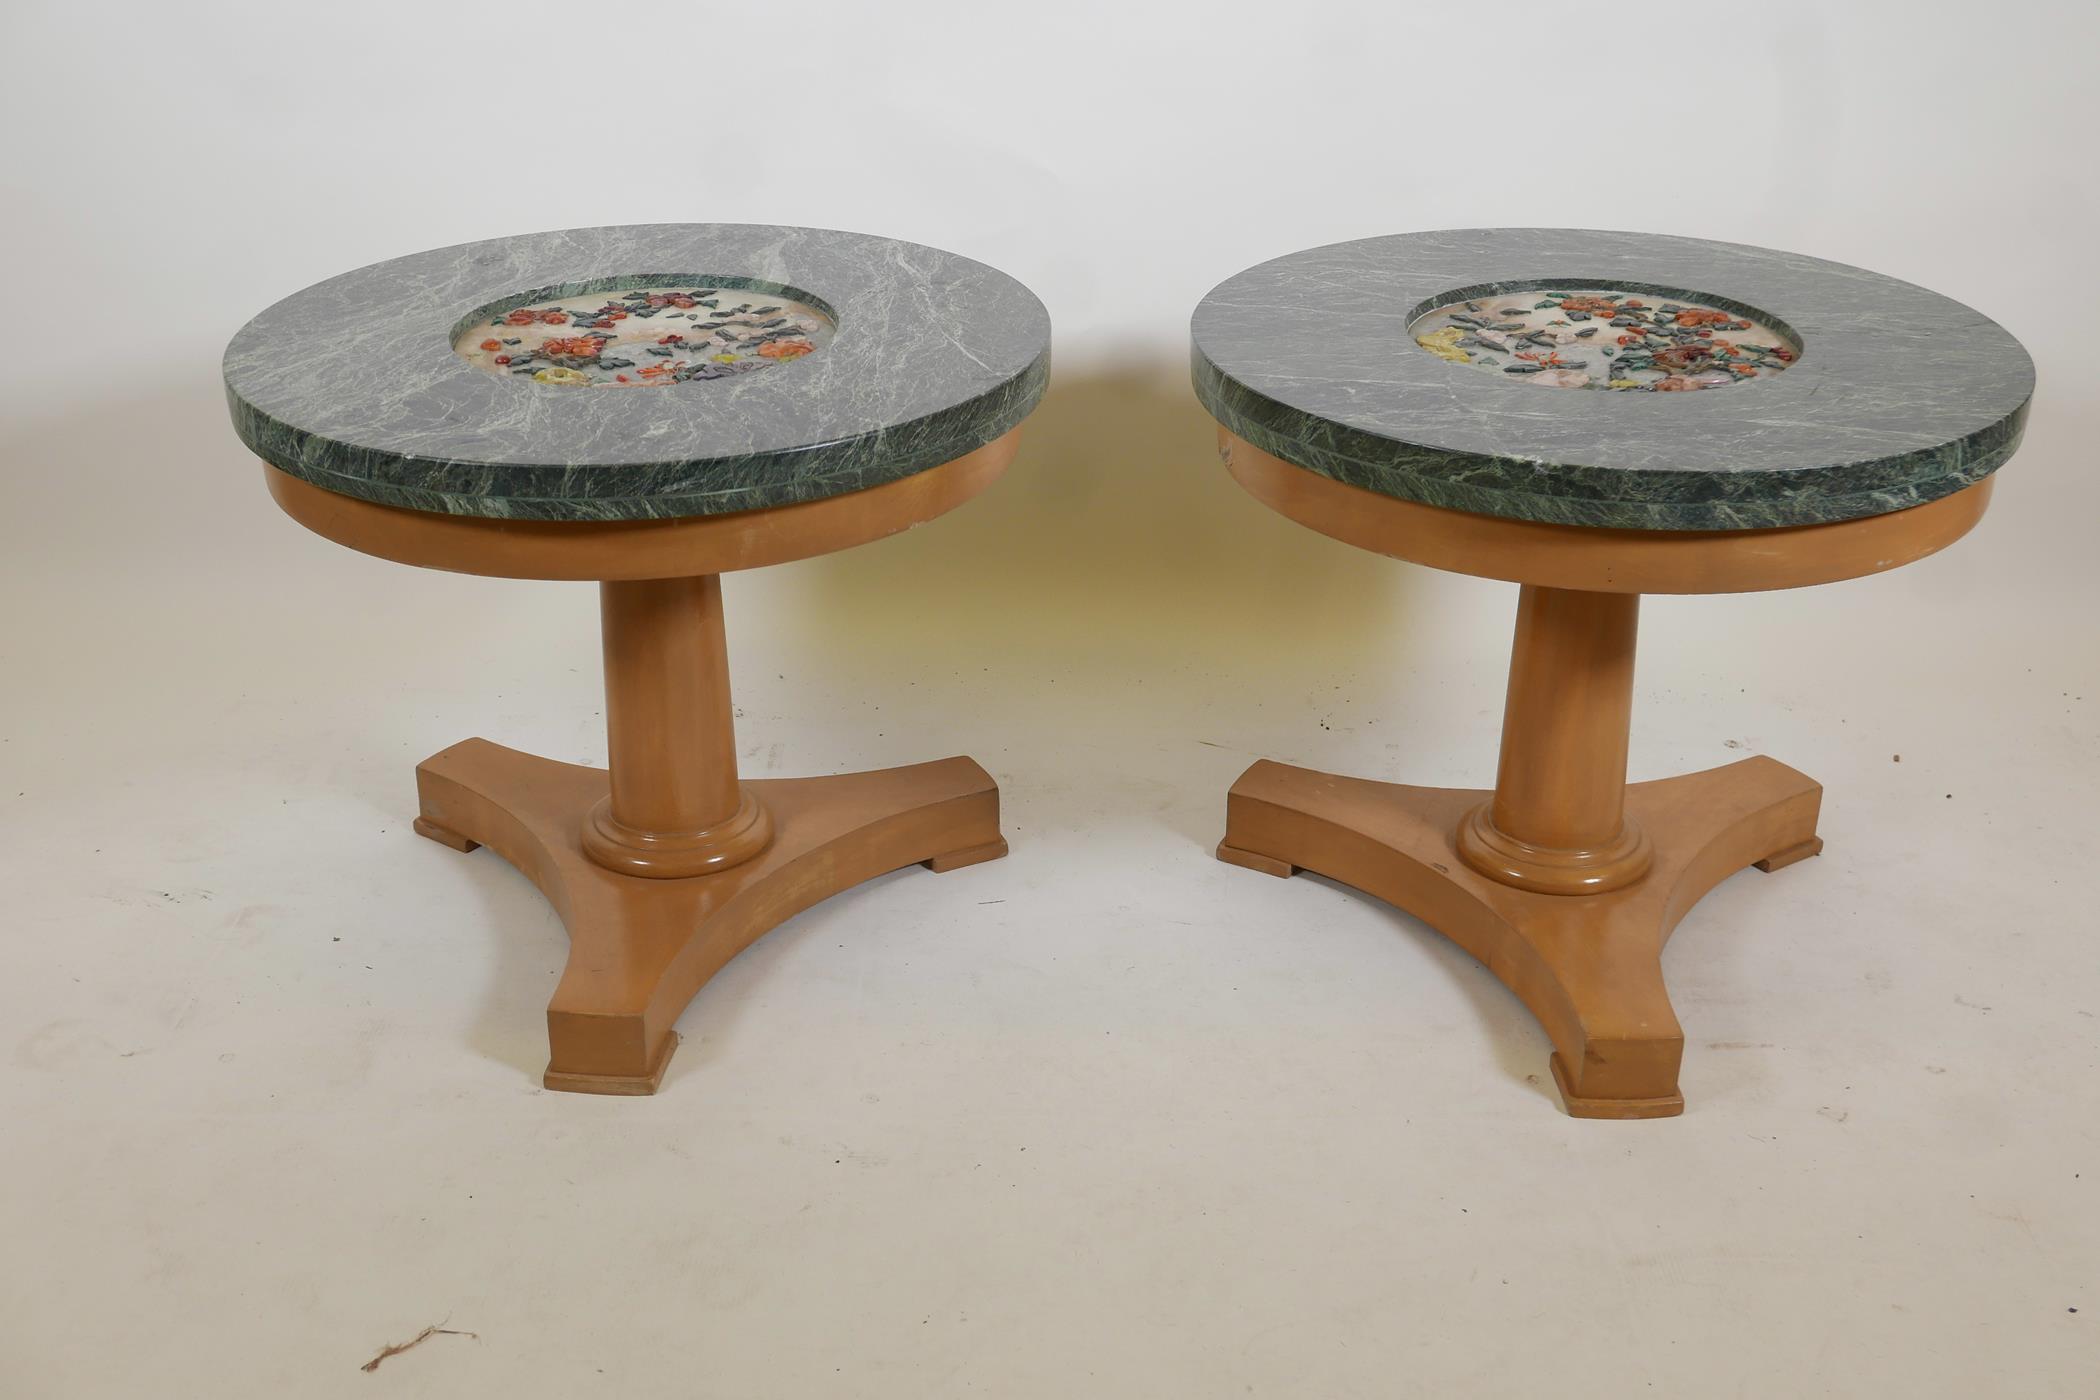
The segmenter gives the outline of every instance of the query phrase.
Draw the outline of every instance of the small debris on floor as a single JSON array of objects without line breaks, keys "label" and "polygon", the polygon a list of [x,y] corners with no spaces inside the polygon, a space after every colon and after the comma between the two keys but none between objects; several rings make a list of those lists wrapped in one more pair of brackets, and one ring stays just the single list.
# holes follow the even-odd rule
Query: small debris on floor
[{"label": "small debris on floor", "polygon": [[433,1325],[425,1328],[413,1338],[404,1343],[387,1345],[369,1361],[360,1366],[360,1370],[367,1373],[375,1371],[383,1361],[418,1346],[431,1337],[443,1335],[462,1336],[478,1340],[478,1334],[468,1331],[447,1328],[441,1325]]}]

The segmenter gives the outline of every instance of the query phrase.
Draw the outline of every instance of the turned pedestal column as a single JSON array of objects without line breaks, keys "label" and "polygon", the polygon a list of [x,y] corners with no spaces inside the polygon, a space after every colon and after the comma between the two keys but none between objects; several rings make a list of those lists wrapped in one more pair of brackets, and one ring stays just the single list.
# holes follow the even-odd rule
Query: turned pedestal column
[{"label": "turned pedestal column", "polygon": [[612,581],[600,584],[610,791],[587,815],[582,841],[586,854],[610,871],[659,879],[708,875],[740,864],[764,849],[772,834],[771,818],[749,788],[739,785],[719,576]]},{"label": "turned pedestal column", "polygon": [[1625,788],[1639,597],[1525,585],[1521,590],[1494,796],[1469,813],[1459,835],[1459,851],[1471,867],[1516,888],[1549,894],[1601,894],[1637,881],[1652,864],[1653,848],[1645,832],[1625,814]]}]

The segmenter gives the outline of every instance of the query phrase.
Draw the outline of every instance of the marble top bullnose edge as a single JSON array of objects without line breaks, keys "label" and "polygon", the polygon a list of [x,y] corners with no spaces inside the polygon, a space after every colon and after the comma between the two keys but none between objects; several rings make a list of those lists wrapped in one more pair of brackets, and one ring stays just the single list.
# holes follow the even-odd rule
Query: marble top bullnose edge
[{"label": "marble top bullnose edge", "polygon": [[[222,363],[230,414],[240,441],[273,466],[337,493],[416,510],[504,519],[583,520],[678,518],[795,504],[884,484],[961,457],[1016,427],[1042,398],[1050,368],[1049,318],[1040,300],[1017,280],[977,261],[921,245],[841,231],[774,226],[664,224],[564,230],[463,244],[377,263],[316,284],[265,309],[232,338]],[[451,349],[454,328],[479,309],[538,289],[583,283],[641,287],[668,276],[729,281],[741,277],[810,293],[838,315],[836,335],[817,353],[737,378],[637,387],[571,387],[511,381],[469,363]]]},{"label": "marble top bullnose edge", "polygon": [[[1349,485],[1449,509],[1547,523],[1658,530],[1756,529],[1823,523],[1901,510],[1951,494],[1992,474],[2018,447],[2035,384],[2032,358],[1998,323],[1940,294],[1855,267],[1744,245],[1606,230],[1490,229],[1387,236],[1328,245],[1261,263],[1219,283],[1191,316],[1191,368],[1196,397],[1220,424],[1264,451]],[[1423,352],[1405,332],[1415,312],[1456,288],[1539,286],[1546,281],[1649,287],[1718,297],[1768,312],[1803,337],[1802,357],[1783,373],[1700,395],[1565,391],[1507,382]]]}]

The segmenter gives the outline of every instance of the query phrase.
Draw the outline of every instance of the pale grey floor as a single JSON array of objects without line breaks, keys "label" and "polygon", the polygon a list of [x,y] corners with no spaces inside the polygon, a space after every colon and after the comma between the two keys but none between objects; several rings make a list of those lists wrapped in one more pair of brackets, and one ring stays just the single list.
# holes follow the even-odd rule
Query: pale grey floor
[{"label": "pale grey floor", "polygon": [[[1683,1119],[1636,1125],[1570,1121],[1553,1104],[1543,1035],[1482,968],[1401,914],[1315,878],[1276,882],[1211,861],[1225,785],[1253,755],[1433,783],[1488,775],[1513,590],[1362,556],[1266,514],[1228,485],[1176,375],[1106,369],[1063,379],[1012,479],[960,514],[870,549],[728,582],[746,771],[791,774],[974,753],[1006,787],[1013,857],[940,879],[914,869],[831,901],[766,938],[699,995],[661,1096],[638,1102],[543,1093],[541,1011],[564,952],[561,929],[527,882],[486,851],[467,858],[410,835],[412,762],[469,733],[576,760],[601,758],[592,590],[421,573],[350,555],[281,519],[223,435],[206,370],[147,404],[183,474],[122,458],[121,426],[75,412],[30,419],[19,462],[105,462],[132,491],[99,505],[47,484],[7,524],[0,857],[8,890],[0,996],[0,1391],[25,1396],[278,1395],[1173,1396],[2094,1394],[2100,1011],[2092,857],[2097,701],[2090,510],[2076,406],[2039,429],[1979,533],[1949,554],[1883,579],[1768,597],[1656,600],[1647,609],[1633,768],[1646,777],[1773,752],[1828,784],[1823,859],[1726,883],[1686,923],[1667,960],[1688,1038]],[[363,1376],[373,1352],[439,1321],[476,1338],[441,1336]]]}]

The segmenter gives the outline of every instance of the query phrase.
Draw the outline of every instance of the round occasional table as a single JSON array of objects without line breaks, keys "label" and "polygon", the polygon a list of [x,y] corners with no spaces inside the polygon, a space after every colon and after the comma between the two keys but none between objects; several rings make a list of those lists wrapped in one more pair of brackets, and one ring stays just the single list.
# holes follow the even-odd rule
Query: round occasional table
[{"label": "round occasional table", "polygon": [[1247,270],[1214,288],[1193,316],[1193,375],[1231,475],[1258,500],[1301,524],[1363,549],[1521,586],[1496,782],[1492,792],[1402,786],[1257,761],[1231,787],[1220,859],[1278,876],[1312,869],[1410,911],[1479,957],[1540,1019],[1555,1048],[1551,1068],[1569,1113],[1639,1119],[1679,1113],[1682,1036],[1659,969],[1662,945],[1689,907],[1727,875],[1749,865],[1770,871],[1818,853],[1819,784],[1766,756],[1656,782],[1625,782],[1639,595],[1721,593],[1807,586],[1886,571],[1943,549],[1973,527],[2021,434],[2034,380],[2029,355],[1988,317],[1925,289],[1848,266],[1741,245],[1615,232],[1490,228],[1373,238],[1292,254]]},{"label": "round occasional table", "polygon": [[534,880],[567,924],[572,950],[549,1009],[548,1088],[622,1094],[652,1093],[676,1044],[675,1017],[712,974],[772,926],[838,891],[914,862],[941,872],[1004,855],[995,783],[964,756],[854,775],[738,781],[718,575],[856,546],[936,517],[977,495],[1003,472],[1048,375],[1048,319],[1039,301],[1014,279],[953,253],[837,231],[741,225],[656,225],[569,230],[465,244],[382,263],[323,282],[271,306],[234,336],[223,368],[237,434],[264,461],[271,495],[298,522],[337,543],[396,562],[473,574],[600,583],[609,768],[573,766],[469,738],[418,765],[419,833],[464,852],[485,843]]}]

